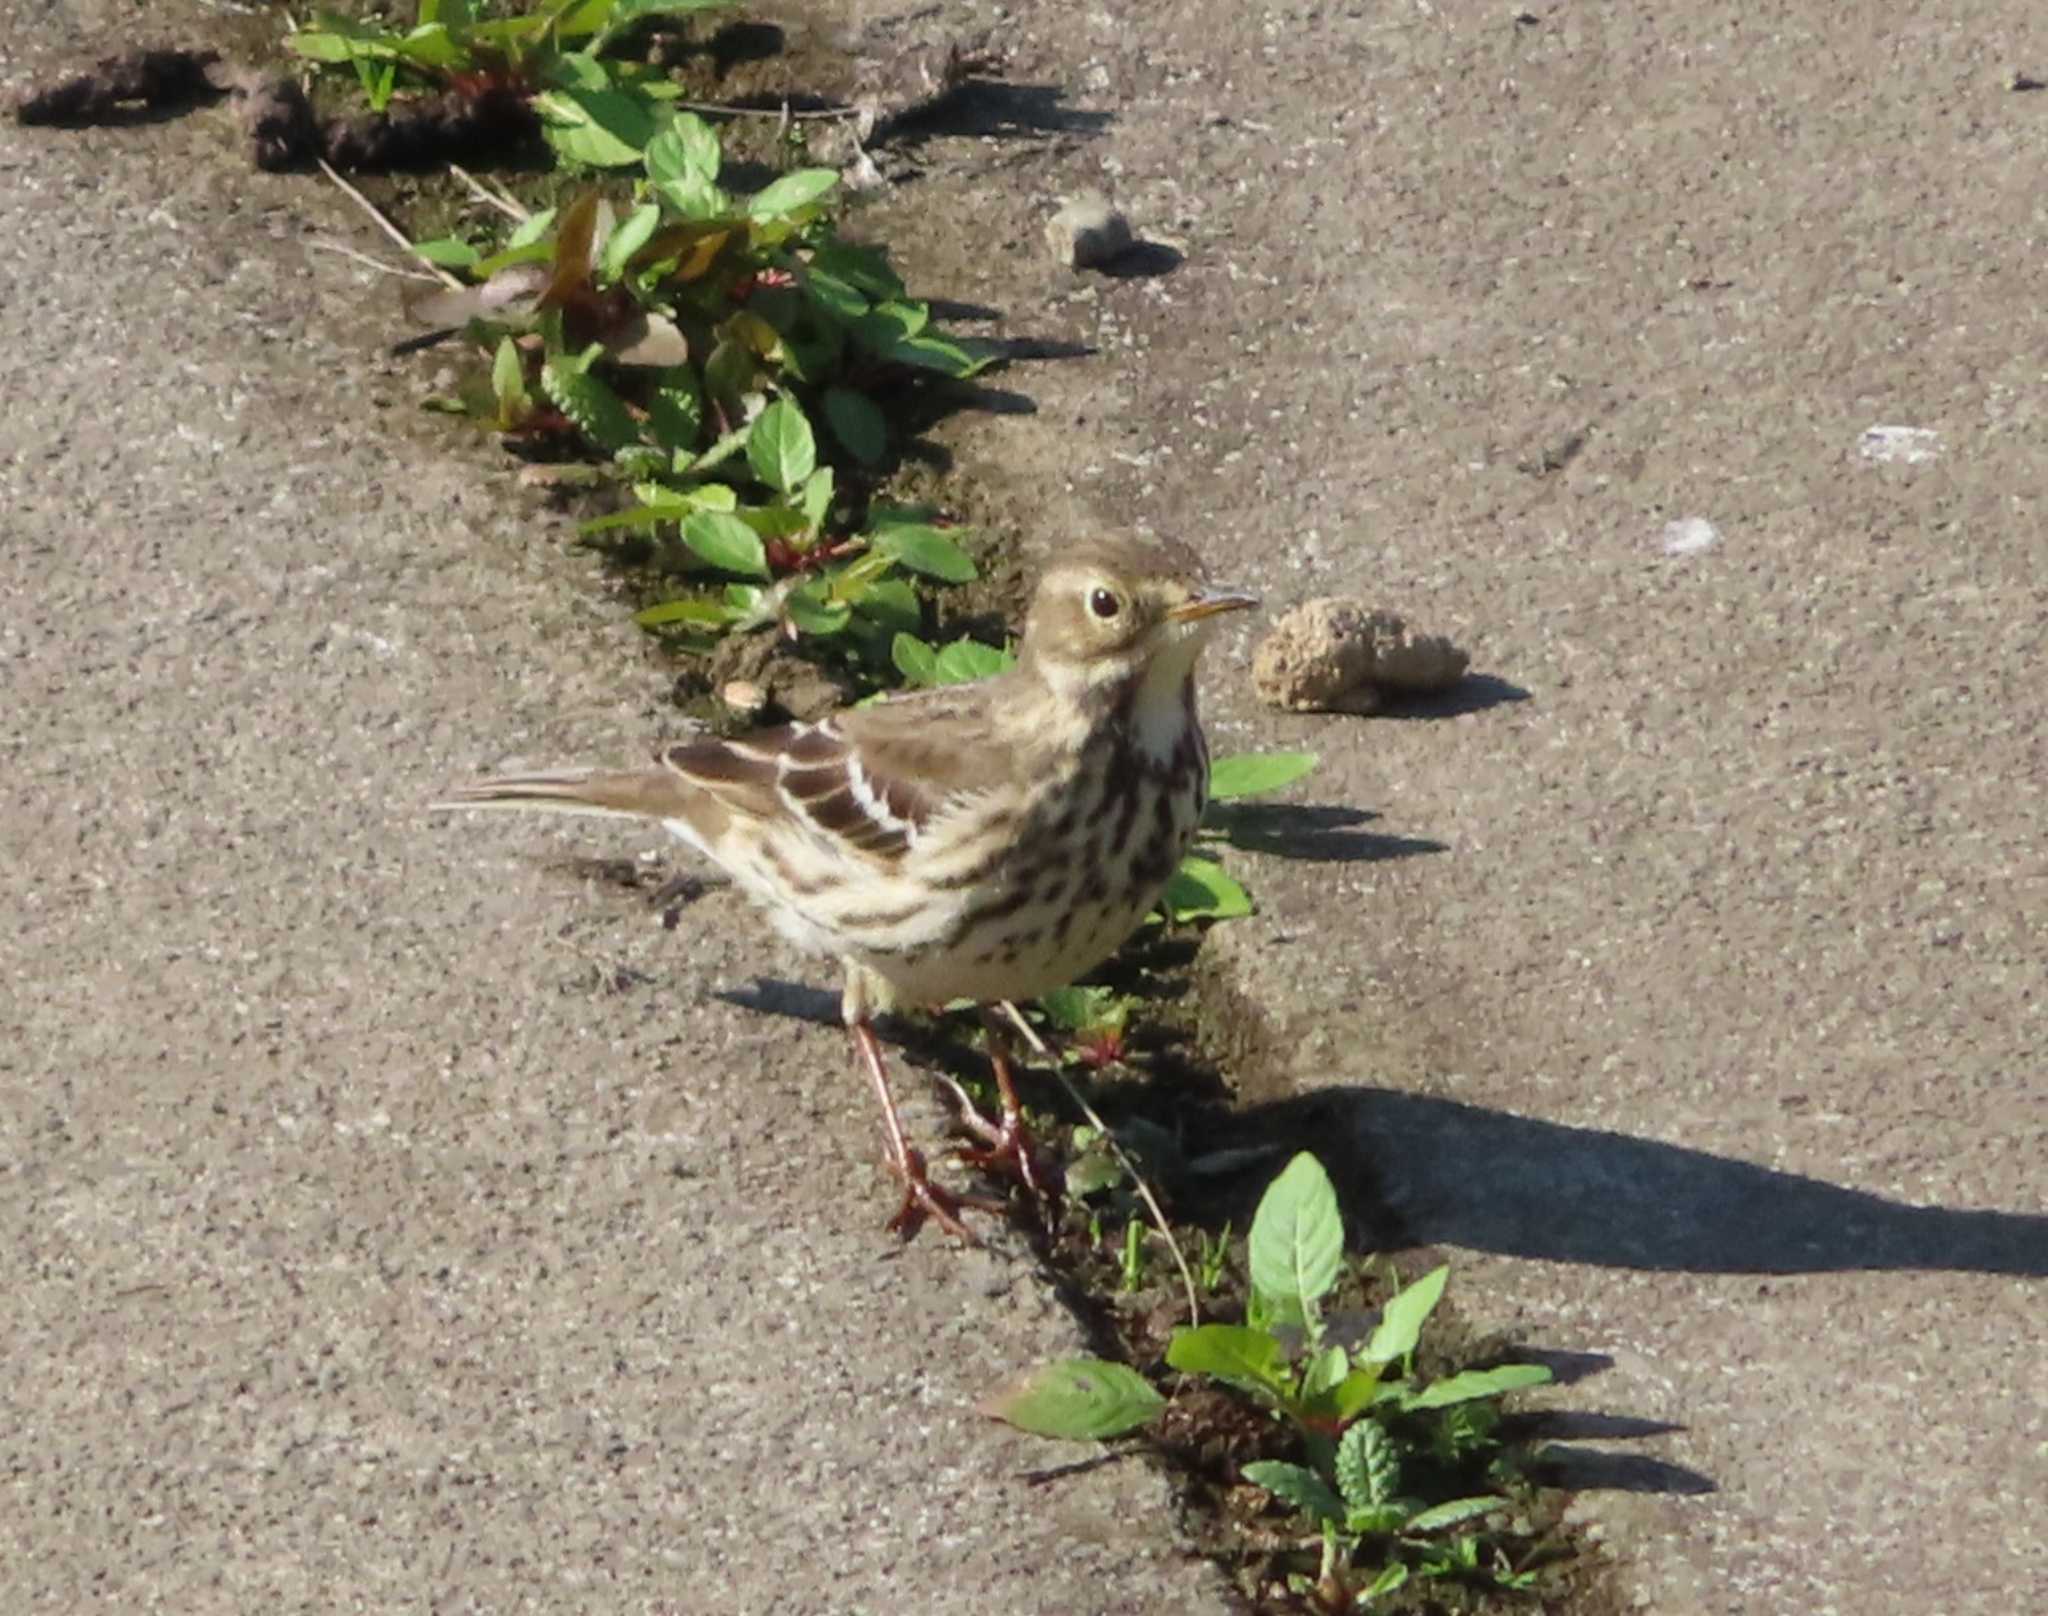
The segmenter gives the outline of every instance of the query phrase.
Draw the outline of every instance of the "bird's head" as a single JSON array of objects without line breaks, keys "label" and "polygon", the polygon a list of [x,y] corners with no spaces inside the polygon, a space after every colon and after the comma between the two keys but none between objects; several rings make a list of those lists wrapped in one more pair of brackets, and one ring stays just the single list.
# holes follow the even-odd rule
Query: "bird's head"
[{"label": "bird's head", "polygon": [[1089,541],[1058,556],[1042,575],[1029,612],[1022,645],[1022,659],[1040,678],[1078,698],[1121,691],[1133,684],[1176,700],[1213,622],[1219,614],[1256,607],[1255,596],[1210,585],[1194,553],[1179,541],[1119,537]]}]

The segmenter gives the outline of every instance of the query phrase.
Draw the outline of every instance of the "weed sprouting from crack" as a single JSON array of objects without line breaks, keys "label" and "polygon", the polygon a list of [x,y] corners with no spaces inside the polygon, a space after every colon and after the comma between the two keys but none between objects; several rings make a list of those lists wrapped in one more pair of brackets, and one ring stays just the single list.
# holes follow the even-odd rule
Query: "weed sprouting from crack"
[{"label": "weed sprouting from crack", "polygon": [[[1440,1608],[1434,1591],[1456,1588],[1514,1594],[1538,1589],[1566,1547],[1539,1519],[1535,1488],[1501,1433],[1501,1399],[1552,1378],[1542,1365],[1508,1362],[1432,1376],[1418,1372],[1417,1355],[1450,1273],[1441,1266],[1406,1285],[1349,1261],[1334,1188],[1313,1155],[1301,1154],[1268,1186],[1243,1247],[1242,1266],[1241,1321],[1179,1324],[1159,1343],[1113,1326],[1096,1300],[1091,1338],[1116,1337],[1120,1355],[1066,1360],[1025,1374],[983,1403],[983,1411],[1038,1434],[1098,1442],[1141,1431],[1188,1485],[1204,1494],[1217,1531],[1211,1550],[1237,1565],[1259,1609],[1343,1613],[1385,1608]],[[1107,1274],[1068,1290],[1105,1297],[1119,1281],[1142,1286],[1142,1246],[1126,1227],[1099,1260]],[[1205,1291],[1220,1283],[1229,1262],[1227,1233],[1202,1253]],[[1377,1296],[1376,1312],[1345,1304]]]}]

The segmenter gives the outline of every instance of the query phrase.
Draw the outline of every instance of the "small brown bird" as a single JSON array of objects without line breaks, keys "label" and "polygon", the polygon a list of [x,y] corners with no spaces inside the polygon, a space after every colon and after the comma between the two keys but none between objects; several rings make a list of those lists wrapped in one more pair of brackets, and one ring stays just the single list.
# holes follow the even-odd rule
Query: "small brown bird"
[{"label": "small brown bird", "polygon": [[883,1107],[889,1163],[904,1191],[890,1228],[911,1235],[927,1215],[963,1239],[962,1208],[998,1209],[933,1184],[899,1117],[871,1018],[898,1005],[933,1006],[967,998],[981,1007],[1003,1111],[998,1125],[969,1110],[965,1122],[987,1142],[962,1159],[1014,1172],[1034,1196],[1040,1193],[1001,1024],[990,1007],[1065,986],[1110,955],[1149,913],[1194,834],[1207,800],[1208,754],[1196,713],[1193,667],[1214,616],[1258,604],[1251,596],[1207,587],[1194,554],[1179,542],[1118,538],[1084,544],[1055,559],[1038,585],[1015,666],[985,681],[911,693],[735,740],[695,739],[663,748],[653,769],[622,772],[564,771],[497,777],[463,789],[437,808],[533,807],[657,820],[728,873],[800,948],[838,958],[845,970],[842,1014]]}]

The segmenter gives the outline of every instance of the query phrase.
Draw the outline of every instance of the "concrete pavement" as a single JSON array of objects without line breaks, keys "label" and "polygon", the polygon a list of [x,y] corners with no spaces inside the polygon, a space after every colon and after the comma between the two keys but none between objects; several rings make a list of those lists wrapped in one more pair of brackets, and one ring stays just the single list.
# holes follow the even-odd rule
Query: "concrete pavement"
[{"label": "concrete pavement", "polygon": [[[559,857],[628,855],[657,841],[546,823],[431,822],[422,807],[442,787],[508,757],[640,756],[671,715],[629,617],[496,453],[417,414],[418,374],[387,368],[391,285],[308,245],[321,232],[378,251],[351,210],[321,184],[252,173],[217,110],[162,125],[71,134],[0,126],[0,327],[13,399],[0,424],[0,635],[12,790],[0,819],[0,1239],[15,1283],[0,1355],[0,1603],[9,1609],[649,1611],[1222,1610],[1215,1574],[1172,1548],[1165,1483],[1134,1462],[1039,1486],[1027,1473],[1072,1456],[975,1416],[972,1401],[1021,1366],[1078,1344],[1025,1260],[892,1239],[876,1122],[837,1029],[748,1012],[717,995],[808,973],[732,893],[710,893],[668,934],[645,905],[547,867]],[[0,6],[6,78],[134,26],[132,7]],[[167,36],[200,8],[150,7]]]}]

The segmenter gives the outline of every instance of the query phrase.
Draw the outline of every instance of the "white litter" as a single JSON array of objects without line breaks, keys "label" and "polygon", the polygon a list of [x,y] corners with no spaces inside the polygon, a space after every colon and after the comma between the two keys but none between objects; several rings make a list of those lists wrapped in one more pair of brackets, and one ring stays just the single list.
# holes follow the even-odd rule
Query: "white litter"
[{"label": "white litter", "polygon": [[1943,447],[1938,432],[1931,429],[1894,425],[1874,425],[1863,432],[1858,441],[1858,450],[1863,459],[1882,463],[1917,464],[1930,461],[1938,456]]},{"label": "white litter", "polygon": [[1661,547],[1666,555],[1681,556],[1701,553],[1719,544],[1721,535],[1711,522],[1699,517],[1689,517],[1668,522],[1660,532]]}]

